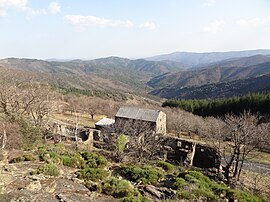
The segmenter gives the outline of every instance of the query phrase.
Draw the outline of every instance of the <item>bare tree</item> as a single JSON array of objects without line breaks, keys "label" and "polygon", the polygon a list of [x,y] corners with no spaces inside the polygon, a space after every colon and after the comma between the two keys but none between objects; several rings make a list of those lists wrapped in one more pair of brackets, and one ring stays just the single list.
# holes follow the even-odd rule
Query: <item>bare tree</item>
[{"label": "bare tree", "polygon": [[254,115],[249,112],[245,112],[239,116],[233,115],[226,115],[223,123],[220,121],[216,121],[209,119],[207,120],[209,125],[207,133],[208,133],[207,137],[209,142],[211,142],[218,151],[223,158],[225,162],[224,173],[227,180],[228,184],[230,184],[232,179],[239,181],[244,162],[246,161],[251,152],[258,150],[264,146],[267,141],[269,141],[269,133],[264,125],[258,123],[258,116]]},{"label": "bare tree", "polygon": [[154,159],[160,156],[161,150],[161,143],[163,142],[163,138],[157,134],[155,133],[154,128],[152,123],[139,120],[126,120],[128,121],[123,121],[119,123],[117,123],[117,129],[118,134],[124,134],[128,136],[129,138],[125,152],[126,155],[132,158],[132,160],[141,163],[143,163],[152,159]]}]

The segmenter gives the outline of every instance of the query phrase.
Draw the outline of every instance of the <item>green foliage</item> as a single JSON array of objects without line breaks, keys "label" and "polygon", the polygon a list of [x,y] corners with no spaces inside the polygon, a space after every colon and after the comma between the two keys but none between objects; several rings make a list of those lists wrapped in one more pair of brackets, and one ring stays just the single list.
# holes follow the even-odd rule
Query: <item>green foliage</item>
[{"label": "green foliage", "polygon": [[61,162],[60,154],[59,156],[56,152],[52,151],[44,151],[40,153],[39,157],[41,161],[44,161],[48,163],[60,164]]},{"label": "green foliage", "polygon": [[153,185],[157,184],[160,179],[164,177],[164,173],[159,170],[149,166],[145,166],[141,167],[137,166],[125,166],[127,167],[123,167],[123,172],[126,176],[126,177],[132,181],[136,182],[140,182],[144,184],[153,184]]},{"label": "green foliage", "polygon": [[36,171],[35,171],[30,174],[42,174],[52,176],[57,176],[59,175],[59,171],[57,166],[53,164],[44,164],[46,165],[39,166]]},{"label": "green foliage", "polygon": [[146,197],[142,196],[140,197],[132,196],[128,196],[130,197],[125,197],[119,201],[124,202],[150,202],[150,200]]},{"label": "green foliage", "polygon": [[117,142],[117,151],[119,152],[123,152],[125,148],[127,142],[127,138],[126,135],[122,134],[118,137]]},{"label": "green foliage", "polygon": [[178,178],[176,178],[174,184],[175,188],[177,188],[177,196],[175,196],[179,198],[190,199],[206,198],[208,200],[215,201],[219,201],[221,193],[225,197],[230,198],[236,199],[239,201],[247,201],[264,202],[265,200],[257,196],[251,194],[247,192],[237,190],[233,190],[228,187],[224,184],[221,184],[211,180],[206,176],[202,173],[198,171],[187,171],[189,172],[184,172],[180,173]]},{"label": "green foliage", "polygon": [[107,175],[109,175],[107,171],[100,168],[85,168],[83,169],[82,169],[76,172],[77,176],[79,179],[90,180],[94,181],[103,180],[109,176]]},{"label": "green foliage", "polygon": [[234,192],[234,196],[238,201],[243,202],[266,202],[266,200],[261,197],[253,195],[247,192],[236,190]]},{"label": "green foliage", "polygon": [[197,115],[204,116],[223,116],[228,113],[239,114],[245,111],[251,111],[252,113],[269,114],[270,112],[270,93],[264,94],[257,93],[255,94],[250,94],[246,96],[229,98],[224,99],[210,100],[195,100],[197,99],[191,100],[168,100],[163,103],[162,107],[175,107],[183,109],[183,110],[191,112]]},{"label": "green foliage", "polygon": [[173,165],[167,162],[161,161],[160,160],[157,164],[158,166],[163,168],[167,173],[173,173],[176,169],[177,168]]},{"label": "green foliage", "polygon": [[192,192],[185,190],[180,190],[182,189],[178,190],[177,190],[175,198],[180,199],[195,199],[196,197]]},{"label": "green foliage", "polygon": [[[194,199],[202,197],[207,199],[208,200],[212,200],[216,201],[219,199],[219,195],[221,194],[226,195],[230,190],[229,188],[224,185],[220,184],[217,183],[211,180],[206,176],[202,173],[198,171],[189,171],[187,172],[183,172],[178,175],[180,176],[176,178],[174,184],[175,188],[178,190],[177,197],[188,199]],[[187,192],[188,191],[191,193],[187,194]]]},{"label": "green foliage", "polygon": [[185,186],[189,184],[188,183],[184,178],[176,178],[174,183],[174,187],[177,189],[181,189]]},{"label": "green foliage", "polygon": [[34,161],[37,159],[31,154],[24,154],[24,155],[16,157],[10,160],[9,163],[16,163],[26,161]]},{"label": "green foliage", "polygon": [[105,194],[120,198],[123,197],[129,197],[134,196],[139,197],[140,195],[140,194],[128,181],[115,178],[111,177],[113,178],[108,179],[102,186],[102,190]]},{"label": "green foliage", "polygon": [[20,126],[20,133],[22,134],[23,138],[23,144],[25,148],[30,148],[42,142],[42,132],[43,132],[41,128],[37,126],[34,126],[32,123],[21,118],[20,117],[17,121]]},{"label": "green foliage", "polygon": [[107,161],[105,157],[94,153],[86,152],[82,152],[81,155],[82,157],[85,161],[85,165],[82,167],[97,168],[103,168],[107,165]]},{"label": "green foliage", "polygon": [[62,164],[65,166],[76,168],[80,168],[83,167],[84,163],[85,163],[81,156],[77,153],[73,153],[75,154],[65,155],[60,156],[61,160],[62,160]]}]

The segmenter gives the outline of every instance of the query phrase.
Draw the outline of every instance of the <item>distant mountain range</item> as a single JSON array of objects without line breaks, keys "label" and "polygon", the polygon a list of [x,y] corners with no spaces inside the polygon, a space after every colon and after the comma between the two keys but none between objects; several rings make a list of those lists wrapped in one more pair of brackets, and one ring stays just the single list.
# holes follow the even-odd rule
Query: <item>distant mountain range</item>
[{"label": "distant mountain range", "polygon": [[[145,94],[149,93],[158,96],[168,98],[211,98],[232,96],[250,92],[264,91],[268,90],[268,84],[269,76],[263,76],[270,74],[270,50],[254,50],[250,51],[201,53],[195,53],[181,52],[144,59],[131,60],[126,58],[114,57],[103,58],[92,60],[51,61],[31,59],[8,58],[0,60],[0,70],[5,73],[0,76],[3,79],[8,72],[15,77],[25,80],[31,79],[36,81],[49,83],[54,86],[61,87],[70,87],[80,89],[85,89],[108,90],[116,92],[121,92]],[[258,88],[251,88],[250,84],[254,85],[258,85]]]},{"label": "distant mountain range", "polygon": [[218,62],[224,60],[235,58],[248,57],[256,55],[270,55],[270,50],[266,50],[263,49],[259,50],[254,50],[240,51],[220,52],[208,52],[204,53],[184,52],[176,52],[169,54],[160,55],[147,58],[146,59],[146,60],[155,61],[170,61],[179,62],[186,66],[190,67],[199,67],[203,65],[209,65],[209,64]]},{"label": "distant mountain range", "polygon": [[237,80],[229,82],[218,83],[210,84],[199,86],[188,87],[182,88],[164,88],[152,91],[151,94],[165,98],[188,99],[210,99],[225,98],[245,95],[249,93],[264,92],[270,92],[270,74],[266,74],[268,75],[264,75],[257,77]]},{"label": "distant mountain range", "polygon": [[254,77],[270,73],[270,56],[255,55],[257,56],[254,56],[236,59],[230,60],[222,61],[213,65],[195,70],[168,73],[155,77],[148,82],[148,85],[154,88],[160,88],[169,87],[180,88],[194,86],[198,86],[213,83],[224,82],[247,78]]}]

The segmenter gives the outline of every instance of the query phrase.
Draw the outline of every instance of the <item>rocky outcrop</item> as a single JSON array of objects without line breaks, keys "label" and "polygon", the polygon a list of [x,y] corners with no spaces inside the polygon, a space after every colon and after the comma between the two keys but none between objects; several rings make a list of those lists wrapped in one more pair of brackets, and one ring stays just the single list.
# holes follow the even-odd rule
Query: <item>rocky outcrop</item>
[{"label": "rocky outcrop", "polygon": [[33,162],[24,162],[13,164],[7,164],[0,160],[0,201],[7,202],[75,202],[86,202],[93,201],[97,202],[110,201],[117,201],[112,197],[108,196],[95,192],[90,191],[83,183],[84,182],[74,177],[74,170],[68,170],[63,167],[61,173],[62,173],[59,177],[55,177],[45,176],[41,174],[39,175],[30,175],[29,173],[38,167],[41,163]]}]

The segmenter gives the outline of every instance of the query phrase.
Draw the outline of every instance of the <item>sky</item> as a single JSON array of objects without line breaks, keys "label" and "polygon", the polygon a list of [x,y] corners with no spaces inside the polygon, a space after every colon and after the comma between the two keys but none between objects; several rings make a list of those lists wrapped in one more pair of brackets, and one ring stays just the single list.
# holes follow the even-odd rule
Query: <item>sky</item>
[{"label": "sky", "polygon": [[13,57],[47,59],[55,58],[60,59],[89,59],[112,56],[126,57],[131,59],[140,58],[179,51],[202,52],[262,49],[270,49],[270,0],[54,0],[0,0],[0,58]]}]

